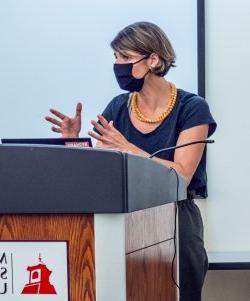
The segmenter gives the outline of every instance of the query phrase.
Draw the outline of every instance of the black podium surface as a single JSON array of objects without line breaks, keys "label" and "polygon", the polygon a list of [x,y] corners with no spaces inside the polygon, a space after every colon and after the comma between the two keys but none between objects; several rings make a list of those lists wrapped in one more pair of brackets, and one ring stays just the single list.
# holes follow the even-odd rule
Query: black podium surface
[{"label": "black podium surface", "polygon": [[36,145],[0,145],[0,212],[5,214],[34,213],[125,213],[161,205],[186,199],[186,185],[184,180],[181,176],[177,176],[174,171],[151,159],[122,152],[99,149]]}]

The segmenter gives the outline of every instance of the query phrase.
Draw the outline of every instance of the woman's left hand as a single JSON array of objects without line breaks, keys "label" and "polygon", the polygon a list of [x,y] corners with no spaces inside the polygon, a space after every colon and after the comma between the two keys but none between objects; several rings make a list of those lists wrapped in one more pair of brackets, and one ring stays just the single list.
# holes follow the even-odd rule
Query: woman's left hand
[{"label": "woman's left hand", "polygon": [[97,115],[98,119],[100,123],[100,124],[92,119],[91,124],[97,129],[100,134],[97,133],[89,130],[88,134],[92,137],[100,142],[101,142],[101,147],[115,149],[121,151],[129,151],[131,145],[125,137],[113,126],[113,121],[109,122],[101,115]]}]

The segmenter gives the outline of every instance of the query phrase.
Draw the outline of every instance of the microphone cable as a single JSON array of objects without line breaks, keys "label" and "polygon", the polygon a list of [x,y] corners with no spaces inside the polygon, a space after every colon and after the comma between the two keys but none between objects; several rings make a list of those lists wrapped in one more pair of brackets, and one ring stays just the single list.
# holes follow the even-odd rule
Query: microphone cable
[{"label": "microphone cable", "polygon": [[[170,171],[174,171],[176,178],[177,185],[176,190],[176,199],[174,203],[175,203],[174,223],[174,234],[172,238],[168,240],[172,239],[174,243],[174,253],[171,264],[171,277],[173,282],[176,287],[180,290],[180,286],[177,282],[174,275],[174,263],[176,256],[177,251],[176,242],[177,221],[177,219],[178,205],[177,205],[179,193],[179,177],[177,171],[172,167],[171,166]],[[161,149],[151,154],[149,158],[151,158],[151,159],[157,155],[163,152],[184,147],[191,145],[205,143],[203,144],[208,144],[213,143],[216,141],[207,139],[205,140],[198,140],[183,144],[175,146],[173,146]]]},{"label": "microphone cable", "polygon": [[161,149],[151,154],[149,158],[152,158],[156,156],[156,155],[161,153],[167,151],[180,148],[195,144],[200,144],[202,143],[207,144],[216,142],[213,140],[207,140],[207,139],[205,140],[198,140],[183,144],[169,147]]}]

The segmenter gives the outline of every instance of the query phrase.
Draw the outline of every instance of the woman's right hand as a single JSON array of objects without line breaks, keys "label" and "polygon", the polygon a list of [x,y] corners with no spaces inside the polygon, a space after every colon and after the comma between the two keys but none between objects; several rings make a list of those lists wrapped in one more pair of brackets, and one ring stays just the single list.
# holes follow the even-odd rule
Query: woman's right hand
[{"label": "woman's right hand", "polygon": [[79,137],[79,135],[81,128],[81,117],[82,105],[81,103],[77,103],[75,116],[73,117],[69,117],[58,111],[54,109],[50,109],[50,112],[58,118],[55,118],[48,116],[45,117],[46,120],[53,124],[52,128],[51,126],[52,131],[63,134],[62,135],[62,137],[67,138],[72,138]]}]

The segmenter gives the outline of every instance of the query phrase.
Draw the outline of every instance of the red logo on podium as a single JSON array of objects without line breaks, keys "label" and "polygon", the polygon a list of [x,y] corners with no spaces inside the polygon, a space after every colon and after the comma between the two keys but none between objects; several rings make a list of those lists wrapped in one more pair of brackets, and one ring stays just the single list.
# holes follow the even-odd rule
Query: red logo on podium
[{"label": "red logo on podium", "polygon": [[29,283],[26,284],[21,293],[22,294],[57,294],[55,289],[53,285],[50,283],[49,278],[52,272],[47,267],[43,262],[42,262],[40,254],[39,257],[39,264],[34,266],[29,266],[28,265],[27,270],[29,273]]}]

